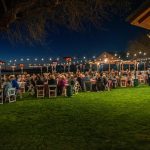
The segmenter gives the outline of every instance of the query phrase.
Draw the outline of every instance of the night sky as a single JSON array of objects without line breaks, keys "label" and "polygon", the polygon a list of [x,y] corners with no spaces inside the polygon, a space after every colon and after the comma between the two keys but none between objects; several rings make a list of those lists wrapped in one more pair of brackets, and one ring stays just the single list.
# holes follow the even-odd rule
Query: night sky
[{"label": "night sky", "polygon": [[92,26],[82,31],[73,31],[62,27],[58,28],[57,29],[57,30],[53,32],[49,32],[46,39],[43,43],[44,44],[34,44],[34,46],[29,44],[23,44],[19,43],[11,44],[8,40],[0,39],[0,59],[7,60],[13,59],[28,58],[41,58],[43,57],[48,58],[52,57],[52,58],[68,56],[77,57],[81,57],[85,56],[88,57],[97,56],[103,52],[104,51],[110,51],[117,52],[126,50],[129,41],[134,39],[139,35],[148,32],[144,29],[142,29],[131,25],[122,18],[118,17],[120,16],[115,16],[109,21],[104,22],[100,28],[98,29]]}]

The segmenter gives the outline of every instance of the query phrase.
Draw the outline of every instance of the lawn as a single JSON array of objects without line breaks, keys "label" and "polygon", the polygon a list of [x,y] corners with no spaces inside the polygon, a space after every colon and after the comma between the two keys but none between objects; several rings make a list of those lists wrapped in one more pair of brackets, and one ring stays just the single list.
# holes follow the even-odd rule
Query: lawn
[{"label": "lawn", "polygon": [[150,150],[150,87],[139,87],[137,88],[116,89],[109,92],[95,93],[89,92],[85,93],[81,93],[70,98],[43,99],[27,98],[20,100],[15,103],[0,105],[0,150]]}]

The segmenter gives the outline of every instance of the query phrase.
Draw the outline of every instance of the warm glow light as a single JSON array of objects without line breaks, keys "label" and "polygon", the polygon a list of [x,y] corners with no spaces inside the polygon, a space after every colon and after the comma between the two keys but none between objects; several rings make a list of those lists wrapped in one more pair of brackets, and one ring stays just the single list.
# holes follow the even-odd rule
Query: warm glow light
[{"label": "warm glow light", "polygon": [[108,62],[108,59],[107,58],[103,61]]}]

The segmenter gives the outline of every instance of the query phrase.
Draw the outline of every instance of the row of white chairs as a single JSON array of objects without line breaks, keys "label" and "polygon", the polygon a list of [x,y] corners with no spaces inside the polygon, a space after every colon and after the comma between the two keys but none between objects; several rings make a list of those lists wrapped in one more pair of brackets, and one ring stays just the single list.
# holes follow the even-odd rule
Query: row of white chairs
[{"label": "row of white chairs", "polygon": [[[44,85],[37,85],[36,88],[36,97],[39,98],[44,98],[45,96],[45,92]],[[57,85],[49,85],[48,88],[48,94],[49,98],[56,97],[57,97]],[[72,91],[73,89],[73,94],[77,94],[79,91],[80,90],[80,86],[78,82],[76,82],[75,85],[74,84]],[[63,94],[61,95],[66,96],[66,88],[63,89]]]},{"label": "row of white chairs", "polygon": [[[3,91],[4,90],[0,90],[0,104],[3,104],[5,100],[6,103],[8,101],[9,103],[14,102],[16,101],[17,93],[15,88],[9,88],[7,92],[5,97],[4,98]],[[48,97],[50,98],[57,97],[57,85],[49,85],[48,88]],[[36,97],[39,98],[44,98],[45,96],[45,92],[44,85],[37,85],[36,88]],[[73,93],[76,94],[77,94],[80,89],[80,86],[78,82],[76,82],[73,88]],[[22,98],[22,94],[25,93],[25,86],[23,85],[19,87],[21,88],[20,89],[19,94],[20,98]],[[65,97],[66,95],[66,89],[64,89],[63,94]]]}]

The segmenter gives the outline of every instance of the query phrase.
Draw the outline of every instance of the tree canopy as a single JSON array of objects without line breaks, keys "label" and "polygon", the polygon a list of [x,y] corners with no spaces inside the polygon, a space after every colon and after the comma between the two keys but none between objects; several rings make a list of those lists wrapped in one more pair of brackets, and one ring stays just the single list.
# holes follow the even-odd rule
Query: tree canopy
[{"label": "tree canopy", "polygon": [[140,58],[141,54],[145,55],[145,57],[150,57],[150,50],[149,52],[150,46],[150,40],[149,36],[145,34],[146,35],[141,35],[134,40],[130,41],[128,47],[128,53],[130,53],[130,55],[134,56],[135,54],[138,58],[138,55]]},{"label": "tree canopy", "polygon": [[[13,37],[17,40],[24,39],[22,40],[28,39],[37,40],[41,39],[46,32],[46,30],[51,29],[52,26],[64,26],[76,30],[80,28],[84,27],[84,25],[90,23],[96,26],[96,27],[100,27],[103,21],[110,18],[112,13],[120,13],[118,14],[123,15],[131,11],[132,6],[138,1],[134,0],[0,0],[0,29],[1,33],[7,33],[9,38]],[[144,0],[138,0],[141,2]]]}]

